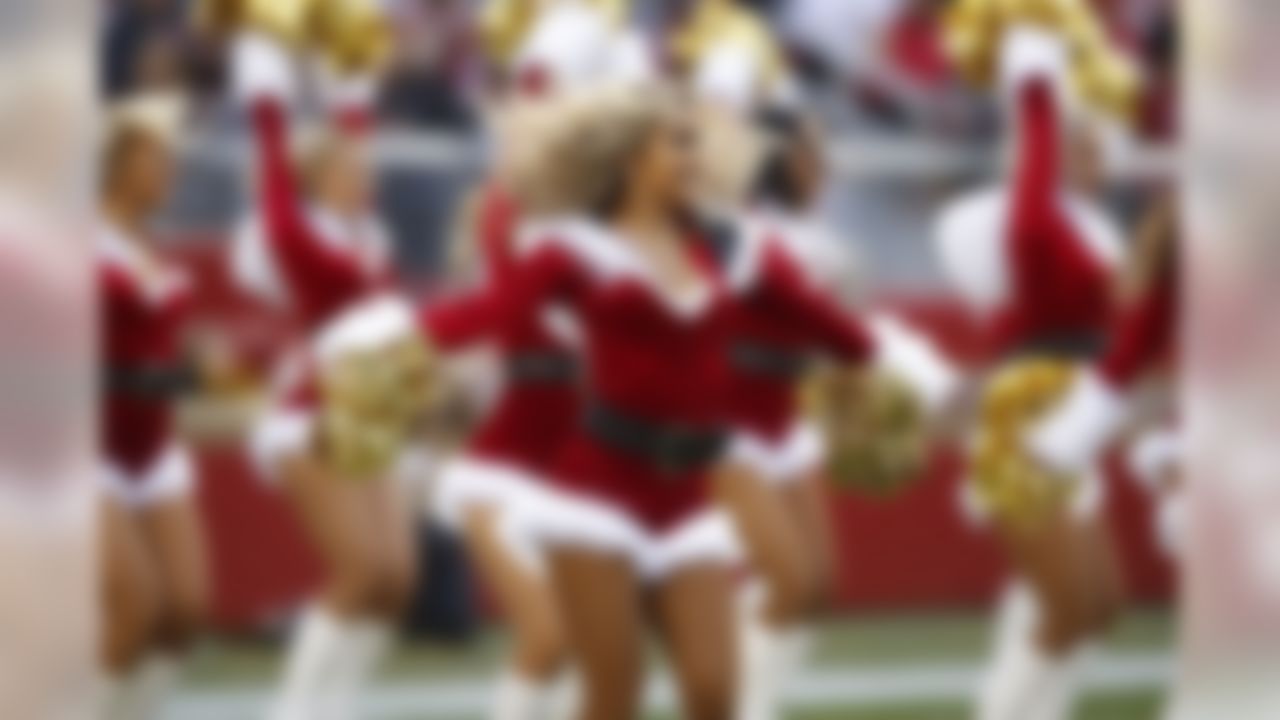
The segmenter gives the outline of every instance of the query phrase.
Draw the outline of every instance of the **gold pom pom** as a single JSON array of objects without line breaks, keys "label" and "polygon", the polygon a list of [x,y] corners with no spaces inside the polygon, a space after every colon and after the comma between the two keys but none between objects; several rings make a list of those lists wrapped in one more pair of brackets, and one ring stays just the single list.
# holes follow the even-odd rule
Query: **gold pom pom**
[{"label": "gold pom pom", "polygon": [[818,370],[804,387],[804,404],[809,414],[819,422],[829,442],[829,474],[837,485],[885,496],[897,491],[921,475],[928,457],[929,439],[923,408],[910,388],[889,374],[858,367],[831,367]]},{"label": "gold pom pom", "polygon": [[391,52],[392,40],[390,22],[376,0],[317,0],[308,27],[311,42],[321,54],[328,58],[334,68],[341,73],[360,73],[372,71],[385,63]]}]

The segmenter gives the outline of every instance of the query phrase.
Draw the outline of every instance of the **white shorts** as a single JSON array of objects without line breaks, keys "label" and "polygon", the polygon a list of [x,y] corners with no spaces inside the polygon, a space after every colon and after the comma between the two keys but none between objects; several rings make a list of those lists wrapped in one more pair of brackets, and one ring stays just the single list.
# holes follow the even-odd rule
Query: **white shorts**
[{"label": "white shorts", "polygon": [[711,506],[664,532],[654,532],[620,509],[606,502],[559,491],[553,522],[542,524],[537,530],[539,536],[548,546],[576,546],[622,556],[631,562],[644,583],[659,582],[686,568],[707,564],[734,566],[744,563],[745,555],[731,519],[721,508]]},{"label": "white shorts", "polygon": [[728,451],[729,459],[750,468],[770,486],[784,486],[801,481],[821,466],[826,456],[826,444],[821,432],[813,423],[801,420],[794,423],[782,437],[775,440],[769,440],[749,431],[741,430],[733,432]]},{"label": "white shorts", "polygon": [[100,476],[104,492],[127,508],[141,509],[188,496],[191,492],[195,481],[194,463],[186,448],[177,444],[172,444],[147,468],[141,472],[128,470],[105,458],[101,463]]},{"label": "white shorts", "polygon": [[544,569],[540,529],[561,521],[561,493],[550,485],[550,481],[513,465],[463,455],[444,464],[432,497],[432,514],[446,529],[457,532],[461,529],[466,514],[471,508],[487,505],[498,513],[502,540],[516,558],[529,570],[541,573]]}]

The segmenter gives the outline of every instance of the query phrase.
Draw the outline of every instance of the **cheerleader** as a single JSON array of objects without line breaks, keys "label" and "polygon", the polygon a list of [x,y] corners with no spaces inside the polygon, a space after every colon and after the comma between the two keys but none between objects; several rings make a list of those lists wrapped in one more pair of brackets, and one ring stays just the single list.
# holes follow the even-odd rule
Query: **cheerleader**
[{"label": "cheerleader", "polygon": [[[498,720],[569,717],[575,703],[573,679],[568,670],[568,650],[550,582],[533,530],[543,515],[555,514],[545,486],[562,440],[578,420],[580,375],[572,339],[539,306],[529,305],[512,312],[498,312],[516,269],[515,235],[521,212],[503,177],[515,145],[529,140],[518,136],[500,145],[493,177],[479,190],[472,222],[483,270],[480,286],[427,306],[423,322],[438,346],[452,348],[482,340],[498,352],[503,373],[501,391],[459,458],[446,464],[434,502],[443,523],[461,533],[470,556],[506,614],[514,639],[511,657],[497,687],[492,717]],[[511,61],[508,101],[518,105],[545,102],[601,84],[632,82],[648,74],[648,64],[630,43],[617,44],[626,32],[592,3],[563,1],[543,7]]]},{"label": "cheerleader", "polygon": [[262,475],[283,487],[324,565],[324,583],[294,633],[273,719],[348,718],[357,697],[390,644],[415,582],[414,532],[393,477],[409,427],[427,399],[413,308],[393,292],[389,245],[373,206],[372,173],[363,138],[373,79],[359,74],[340,78],[328,90],[332,123],[307,140],[299,157],[291,156],[290,111],[295,89],[294,59],[273,35],[244,28],[233,38],[232,57],[234,91],[248,111],[254,134],[259,213],[241,229],[234,253],[235,272],[246,289],[289,310],[305,331],[303,346],[281,364],[274,403],[254,427],[251,451]]},{"label": "cheerleader", "polygon": [[[1129,419],[1133,387],[1151,375],[1174,350],[1178,314],[1177,239],[1176,207],[1170,195],[1158,202],[1140,227],[1134,255],[1137,292],[1118,312],[1108,328],[1106,352],[1092,367],[1078,374],[1065,396],[1027,431],[1026,440],[1030,452],[1041,462],[1063,473],[1077,473],[1095,461]],[[1156,542],[1170,557],[1178,557],[1182,545],[1187,511],[1186,498],[1179,481],[1179,434],[1174,423],[1148,429],[1136,439],[1127,455],[1131,472],[1156,499]]]},{"label": "cheerleader", "polygon": [[105,370],[101,422],[101,461],[105,604],[103,662],[108,680],[101,717],[134,720],[159,717],[163,702],[177,678],[178,661],[205,622],[209,595],[207,561],[202,528],[193,494],[194,468],[176,428],[175,406],[180,396],[195,389],[211,367],[190,360],[189,285],[183,274],[160,258],[153,244],[151,222],[167,201],[173,179],[173,150],[179,109],[173,98],[145,97],[126,101],[116,112],[102,155],[97,264]]},{"label": "cheerleader", "polygon": [[1114,544],[1101,512],[1103,486],[1096,468],[1069,478],[1041,472],[1019,452],[1022,431],[1039,410],[1064,391],[1078,367],[1095,353],[1111,307],[1113,270],[1120,253],[1119,234],[1090,198],[1098,182],[1099,147],[1083,121],[1064,129],[1064,118],[1073,98],[1104,106],[1087,81],[1097,77],[1080,73],[1110,59],[1106,50],[1083,42],[1087,32],[1057,30],[1092,26],[1079,18],[1036,13],[1031,9],[1022,17],[1012,12],[1000,36],[968,46],[995,51],[999,82],[1013,113],[1017,140],[1009,185],[961,200],[942,215],[938,236],[943,263],[971,308],[991,319],[994,341],[1006,357],[987,382],[969,468],[967,508],[990,524],[1010,557],[1017,580],[1009,587],[998,615],[994,655],[978,701],[977,717],[986,720],[1067,717],[1074,697],[1076,664],[1083,649],[1106,628],[1121,604],[1122,582]]},{"label": "cheerleader", "polygon": [[[809,634],[807,626],[830,596],[836,573],[825,494],[827,453],[825,433],[798,403],[801,383],[820,360],[861,368],[867,377],[883,375],[903,384],[912,400],[931,415],[949,399],[954,375],[928,343],[900,323],[881,316],[866,322],[841,306],[837,290],[847,277],[848,260],[843,248],[811,217],[823,180],[821,141],[815,124],[791,110],[771,109],[758,116],[769,146],[751,192],[750,207],[720,246],[735,303],[727,349],[732,387],[727,404],[733,430],[728,455],[731,471],[721,474],[720,497],[734,519],[751,567],[763,582],[748,589],[743,618],[739,719],[778,718],[781,692],[802,661]],[[842,478],[871,485],[874,478]],[[844,416],[867,409],[845,407]],[[866,396],[850,400],[865,405]]]},{"label": "cheerleader", "polygon": [[711,501],[710,476],[724,441],[721,406],[725,384],[722,331],[728,299],[714,273],[701,261],[679,218],[693,170],[691,126],[679,115],[675,101],[659,87],[614,87],[575,95],[540,112],[554,114],[554,122],[532,122],[548,134],[537,139],[541,154],[519,173],[518,191],[530,221],[521,231],[507,307],[557,307],[568,314],[580,339],[582,408],[559,449],[551,471],[557,490],[556,521],[539,528],[572,654],[583,681],[582,719],[623,720],[638,716],[644,661],[644,629],[650,618],[657,624],[678,679],[685,717],[706,720],[732,717],[734,676],[731,564],[736,552],[728,524]]}]

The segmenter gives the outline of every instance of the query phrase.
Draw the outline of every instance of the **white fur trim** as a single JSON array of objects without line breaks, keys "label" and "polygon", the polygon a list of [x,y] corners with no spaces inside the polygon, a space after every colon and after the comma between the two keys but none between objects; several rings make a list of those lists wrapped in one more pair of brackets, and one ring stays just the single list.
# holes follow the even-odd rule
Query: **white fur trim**
[{"label": "white fur trim", "polygon": [[241,220],[234,230],[228,259],[232,276],[237,286],[257,298],[277,307],[286,307],[290,299],[285,284],[280,277],[260,216],[253,214]]},{"label": "white fur trim", "polygon": [[772,486],[784,486],[802,481],[821,465],[826,455],[826,441],[818,429],[812,422],[798,421],[781,437],[772,441],[749,431],[738,431],[733,434],[728,451],[728,458],[753,470],[760,479]]},{"label": "white fur trim", "polygon": [[958,373],[924,334],[893,317],[883,314],[871,316],[869,324],[876,341],[876,365],[880,370],[900,379],[910,387],[929,414],[937,413],[948,403],[955,393],[959,383]]},{"label": "white fur trim", "polygon": [[322,363],[331,362],[350,352],[360,352],[379,349],[399,340],[419,333],[412,306],[399,295],[387,294],[364,300],[345,310],[321,329],[315,342],[316,358]]},{"label": "white fur trim", "polygon": [[159,305],[180,293],[190,290],[190,279],[187,274],[162,261],[159,257],[150,257],[143,241],[130,237],[127,232],[105,219],[98,219],[98,257],[127,275],[131,283],[148,302]]},{"label": "white fur trim", "polygon": [[1176,430],[1167,427],[1151,430],[1144,433],[1130,446],[1127,458],[1129,467],[1135,478],[1150,492],[1159,492],[1164,476],[1176,469],[1181,459],[1180,436]]},{"label": "white fur trim", "polygon": [[274,99],[289,105],[293,102],[297,93],[297,84],[291,58],[285,48],[276,40],[260,32],[244,31],[235,37],[231,51],[232,89],[234,97],[245,104],[264,99]]},{"label": "white fur trim", "polygon": [[1011,28],[1003,35],[1000,59],[1000,83],[1006,97],[1015,98],[1018,90],[1030,79],[1037,78],[1047,80],[1060,103],[1068,103],[1070,99],[1069,50],[1064,40],[1050,30],[1029,25],[1018,25]]},{"label": "white fur trim", "polygon": [[1008,211],[1006,194],[1000,188],[988,188],[962,197],[946,206],[939,215],[933,231],[934,243],[944,274],[949,282],[971,308],[980,313],[991,313],[1009,298],[1010,277],[1005,242]]},{"label": "white fur trim", "polygon": [[652,268],[627,239],[602,224],[581,217],[564,217],[536,221],[523,225],[518,234],[516,244],[517,252],[522,255],[530,254],[544,247],[557,247],[572,257],[587,271],[600,281],[609,282],[625,278],[639,282],[679,318],[689,319],[698,317],[711,306],[716,292],[709,282],[703,282],[677,296],[664,289]]},{"label": "white fur trim", "polygon": [[730,518],[719,508],[707,508],[662,533],[652,532],[621,509],[603,501],[561,490],[557,492],[558,518],[540,529],[539,536],[551,545],[586,547],[602,553],[619,555],[630,561],[643,582],[659,582],[686,568],[701,564],[735,565],[743,562],[744,552]]},{"label": "white fur trim", "polygon": [[103,460],[100,470],[100,477],[105,491],[124,506],[131,509],[143,509],[184,497],[191,493],[195,480],[194,464],[188,451],[180,445],[173,443],[150,466],[140,472],[130,471],[109,460]]},{"label": "white fur trim", "polygon": [[1087,369],[1078,372],[1066,396],[1050,413],[1028,429],[1025,440],[1030,450],[1041,461],[1063,474],[1075,474],[1090,466],[1123,422],[1125,411],[1124,398],[1107,384],[1094,370]]},{"label": "white fur trim", "polygon": [[[969,306],[978,313],[992,313],[1009,301],[1012,272],[1008,244],[1009,197],[1005,187],[991,187],[964,196],[945,207],[940,213],[933,229],[933,243],[946,278]],[[1086,250],[1105,267],[1116,267],[1124,253],[1123,235],[1116,223],[1097,203],[1080,197],[1063,195],[1059,201]]]}]

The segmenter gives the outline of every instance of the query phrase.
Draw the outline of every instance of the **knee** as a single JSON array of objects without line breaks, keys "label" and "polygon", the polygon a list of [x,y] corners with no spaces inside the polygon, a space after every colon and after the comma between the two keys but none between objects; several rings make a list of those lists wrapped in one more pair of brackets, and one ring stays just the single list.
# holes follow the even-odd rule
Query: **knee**
[{"label": "knee", "polygon": [[532,623],[525,627],[519,627],[516,631],[516,664],[523,674],[537,679],[550,679],[563,670],[568,660],[568,650],[562,633],[551,623]]},{"label": "knee", "polygon": [[412,564],[389,561],[381,563],[374,571],[371,581],[372,588],[374,611],[388,620],[396,621],[406,612],[412,600],[416,587],[417,574]]},{"label": "knee", "polygon": [[728,720],[733,716],[734,688],[734,679],[731,663],[723,665],[707,661],[689,664],[682,671],[684,675],[682,679],[687,716],[693,720]]},{"label": "knee", "polygon": [[183,592],[172,598],[164,607],[160,621],[160,642],[163,646],[177,650],[184,650],[197,638],[207,625],[210,617],[210,608],[207,596],[203,591],[193,590],[189,592]]},{"label": "knee", "polygon": [[151,592],[134,591],[127,597],[112,602],[106,621],[107,627],[104,636],[103,661],[108,669],[115,672],[129,671],[141,661],[152,648],[161,625],[161,606],[158,596]]},{"label": "knee", "polygon": [[783,568],[771,573],[768,579],[768,604],[770,618],[781,624],[788,624],[804,620],[817,611],[822,602],[822,583],[817,571],[804,562],[794,562]]}]

